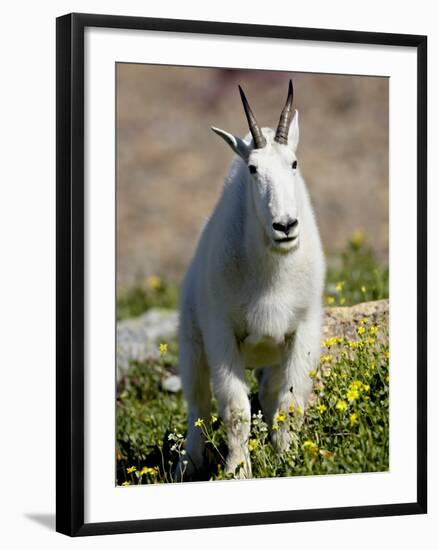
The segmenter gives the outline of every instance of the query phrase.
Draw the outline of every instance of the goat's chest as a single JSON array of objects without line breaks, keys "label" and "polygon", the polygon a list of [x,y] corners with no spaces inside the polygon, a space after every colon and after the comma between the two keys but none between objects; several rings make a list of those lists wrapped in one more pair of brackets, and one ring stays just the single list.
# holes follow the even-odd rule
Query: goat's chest
[{"label": "goat's chest", "polygon": [[280,363],[286,339],[295,332],[302,313],[302,307],[290,296],[265,294],[252,297],[245,303],[240,311],[241,315],[241,339],[240,350],[248,367],[257,367],[276,364]]},{"label": "goat's chest", "polygon": [[253,337],[254,340],[267,337],[279,343],[284,341],[285,335],[294,332],[296,328],[298,320],[298,311],[295,309],[293,300],[286,296],[266,294],[249,301],[244,309],[245,333]]}]

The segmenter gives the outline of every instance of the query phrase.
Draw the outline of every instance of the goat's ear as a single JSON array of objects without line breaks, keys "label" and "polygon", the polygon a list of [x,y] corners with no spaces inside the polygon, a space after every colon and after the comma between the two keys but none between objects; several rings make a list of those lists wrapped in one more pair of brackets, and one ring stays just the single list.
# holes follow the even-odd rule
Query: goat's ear
[{"label": "goat's ear", "polygon": [[297,148],[299,140],[299,119],[298,110],[295,110],[295,113],[289,129],[288,138],[288,146],[291,147],[294,152]]},{"label": "goat's ear", "polygon": [[225,131],[215,127],[210,128],[218,135],[231,147],[233,151],[243,159],[244,159],[246,162],[249,156],[250,150],[249,146],[240,138],[233,135]]}]

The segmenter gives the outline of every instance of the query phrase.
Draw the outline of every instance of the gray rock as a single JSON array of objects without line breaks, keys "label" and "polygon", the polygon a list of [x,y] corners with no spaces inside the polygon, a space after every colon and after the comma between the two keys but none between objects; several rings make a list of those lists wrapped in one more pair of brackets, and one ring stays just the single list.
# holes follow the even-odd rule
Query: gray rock
[{"label": "gray rock", "polygon": [[182,385],[180,377],[177,375],[172,375],[165,378],[162,382],[162,388],[167,391],[172,393],[176,393],[180,391],[182,389]]},{"label": "gray rock", "polygon": [[173,310],[151,309],[141,316],[120,321],[117,325],[117,380],[120,380],[126,372],[132,360],[143,361],[149,358],[159,358],[159,352],[158,346],[160,341],[165,341],[176,337],[178,325],[178,312]]},{"label": "gray rock", "polygon": [[323,332],[324,339],[332,337],[340,337],[350,340],[354,340],[358,337],[356,332],[361,320],[367,318],[370,325],[378,324],[387,325],[389,314],[389,300],[379,300],[361,303],[350,307],[335,307],[325,308],[325,316]]}]

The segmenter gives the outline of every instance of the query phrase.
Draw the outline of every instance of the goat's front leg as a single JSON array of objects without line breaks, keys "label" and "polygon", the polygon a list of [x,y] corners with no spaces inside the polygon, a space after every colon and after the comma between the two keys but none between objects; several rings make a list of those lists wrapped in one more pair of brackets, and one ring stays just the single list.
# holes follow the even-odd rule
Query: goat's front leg
[{"label": "goat's front leg", "polygon": [[248,397],[248,391],[245,381],[244,366],[239,353],[234,333],[225,322],[219,325],[216,318],[214,326],[208,333],[205,338],[206,351],[211,374],[213,389],[218,405],[219,413],[224,422],[227,434],[228,452],[225,468],[225,473],[236,473],[240,477],[251,477],[251,467],[248,448],[248,441],[250,433],[250,405]]},{"label": "goat's front leg", "polygon": [[320,354],[321,320],[320,314],[316,311],[314,315],[310,315],[307,319],[300,322],[294,335],[285,343],[281,365],[264,369],[260,381],[259,395],[266,421],[271,427],[271,438],[274,445],[281,451],[287,450],[293,436],[288,429],[287,423],[283,419],[283,414],[287,416],[291,406],[295,406],[296,414],[302,414],[310,397],[312,386],[312,380],[309,375],[310,371],[317,367]]}]

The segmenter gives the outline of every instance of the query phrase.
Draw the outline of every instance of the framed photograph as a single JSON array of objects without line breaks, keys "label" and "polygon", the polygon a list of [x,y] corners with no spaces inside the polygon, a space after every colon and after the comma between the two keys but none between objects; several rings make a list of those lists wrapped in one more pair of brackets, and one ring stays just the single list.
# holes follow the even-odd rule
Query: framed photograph
[{"label": "framed photograph", "polygon": [[426,262],[427,38],[423,36],[69,13],[57,20],[57,531],[74,536],[427,513],[426,398]]}]

